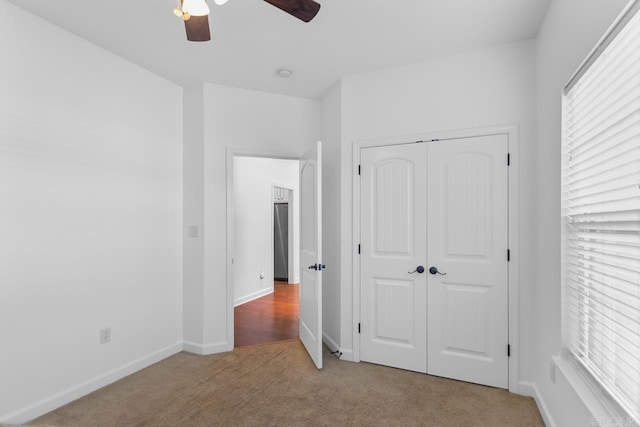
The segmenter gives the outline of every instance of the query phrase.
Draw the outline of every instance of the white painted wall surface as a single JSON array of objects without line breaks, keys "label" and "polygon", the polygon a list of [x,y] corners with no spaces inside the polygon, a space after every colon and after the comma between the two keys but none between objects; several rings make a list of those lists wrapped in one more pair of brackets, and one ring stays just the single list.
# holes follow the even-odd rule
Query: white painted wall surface
[{"label": "white painted wall surface", "polygon": [[[0,50],[4,58],[0,73],[0,305],[0,422],[23,422],[182,349],[182,235],[182,90],[177,86],[0,0]],[[100,328],[112,328],[112,342],[100,345]]]},{"label": "white painted wall surface", "polygon": [[193,343],[202,343],[204,328],[203,320],[204,312],[204,302],[202,297],[204,290],[204,240],[203,236],[204,216],[204,96],[202,84],[183,88],[183,246],[183,338],[185,349],[190,350]]},{"label": "white painted wall surface", "polygon": [[560,208],[561,177],[560,172],[561,136],[561,90],[573,73],[626,5],[627,0],[553,0],[538,36],[536,54],[537,73],[536,78],[537,121],[538,133],[536,148],[537,164],[535,172],[536,180],[535,205],[535,283],[534,288],[535,344],[534,348],[535,380],[539,395],[547,410],[549,424],[560,426],[572,426],[593,425],[591,415],[566,380],[557,372],[555,385],[550,380],[550,364],[552,356],[561,354],[561,327]]},{"label": "white painted wall surface", "polygon": [[[272,189],[274,185],[292,189],[293,197],[288,214],[293,219],[292,223],[293,229],[288,231],[292,234],[294,245],[290,250],[293,254],[293,268],[299,278],[299,161],[250,157],[235,157],[233,173],[234,227],[234,305],[242,304],[273,292],[274,286],[273,242],[273,198]],[[260,272],[264,272],[264,278],[260,279]]]},{"label": "white painted wall surface", "polygon": [[259,92],[210,84],[204,86],[204,222],[203,226],[204,246],[204,285],[201,299],[204,303],[203,328],[203,338],[196,350],[206,353],[230,350],[233,331],[229,329],[227,308],[228,302],[226,279],[227,258],[226,251],[226,233],[230,231],[227,226],[226,215],[226,148],[242,149],[254,152],[281,152],[291,154],[300,154],[312,147],[320,137],[320,101]]},{"label": "white painted wall surface", "polygon": [[342,177],[341,216],[342,261],[341,282],[341,345],[346,355],[353,347],[354,320],[352,314],[352,240],[352,180],[355,175],[352,164],[352,142],[358,140],[441,131],[514,124],[519,126],[520,159],[519,170],[519,220],[520,246],[518,256],[520,263],[520,348],[512,348],[513,357],[520,357],[520,379],[533,378],[533,311],[530,302],[533,296],[533,196],[535,150],[534,91],[534,41],[526,41],[461,54],[409,66],[345,78],[342,83],[342,130],[341,173]]},{"label": "white painted wall surface", "polygon": [[341,305],[340,296],[341,249],[340,245],[341,239],[340,207],[341,197],[340,191],[342,178],[340,165],[342,124],[342,95],[341,82],[338,82],[326,93],[322,100],[321,114],[323,151],[323,176],[323,262],[327,267],[323,272],[323,329],[324,341],[333,351],[339,348],[341,340],[340,329],[340,309]]}]

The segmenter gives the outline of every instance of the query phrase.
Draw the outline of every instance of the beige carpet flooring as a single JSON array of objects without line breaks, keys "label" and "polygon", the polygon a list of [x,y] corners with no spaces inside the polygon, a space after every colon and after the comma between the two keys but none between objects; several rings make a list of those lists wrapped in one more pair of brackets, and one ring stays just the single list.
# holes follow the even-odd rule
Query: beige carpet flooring
[{"label": "beige carpet flooring", "polygon": [[220,355],[200,356],[182,352],[32,421],[31,425],[96,427],[103,426],[409,426],[544,426],[534,400],[498,389],[451,380],[365,363],[356,364],[339,360],[325,351],[323,370],[317,371],[298,340],[240,349]]}]

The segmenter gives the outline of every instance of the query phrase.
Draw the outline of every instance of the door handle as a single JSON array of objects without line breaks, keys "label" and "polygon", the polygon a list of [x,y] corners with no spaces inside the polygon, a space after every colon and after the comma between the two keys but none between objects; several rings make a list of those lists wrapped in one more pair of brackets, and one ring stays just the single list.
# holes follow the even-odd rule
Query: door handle
[{"label": "door handle", "polygon": [[422,273],[426,270],[425,269],[423,266],[419,265],[420,266],[417,266],[415,270],[407,273],[412,274],[416,273]]},{"label": "door handle", "polygon": [[308,269],[312,269],[317,271],[321,271],[324,269],[326,269],[326,265],[322,264],[314,264],[310,266],[309,265]]},{"label": "door handle", "polygon": [[442,273],[438,271],[437,267],[433,266],[429,268],[429,272],[433,275],[438,274],[442,275],[446,275],[446,273]]}]

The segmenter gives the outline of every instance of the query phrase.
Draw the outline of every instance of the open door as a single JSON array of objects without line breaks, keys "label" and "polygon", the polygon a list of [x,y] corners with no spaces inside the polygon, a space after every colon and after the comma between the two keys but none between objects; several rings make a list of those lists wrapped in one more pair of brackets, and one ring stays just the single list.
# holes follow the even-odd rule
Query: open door
[{"label": "open door", "polygon": [[317,148],[306,153],[302,157],[300,163],[300,264],[301,268],[300,277],[300,309],[299,336],[307,351],[319,370],[322,367],[322,271],[325,267],[322,263],[322,196],[321,185],[322,179],[321,142],[317,142]]}]

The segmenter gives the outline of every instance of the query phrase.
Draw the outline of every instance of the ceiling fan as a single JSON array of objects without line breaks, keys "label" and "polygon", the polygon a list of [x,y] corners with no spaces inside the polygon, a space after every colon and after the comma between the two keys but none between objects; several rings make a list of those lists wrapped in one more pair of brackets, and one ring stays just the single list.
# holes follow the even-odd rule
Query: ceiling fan
[{"label": "ceiling fan", "polygon": [[[210,12],[209,8],[205,0],[178,0],[178,7],[173,11],[176,15],[184,20],[187,38],[190,41],[209,41],[211,38],[210,33],[208,16]],[[297,18],[305,22],[310,22],[317,14],[321,6],[320,4],[313,0],[263,0],[268,3]],[[224,4],[228,0],[215,0],[216,4],[220,5]]]}]

